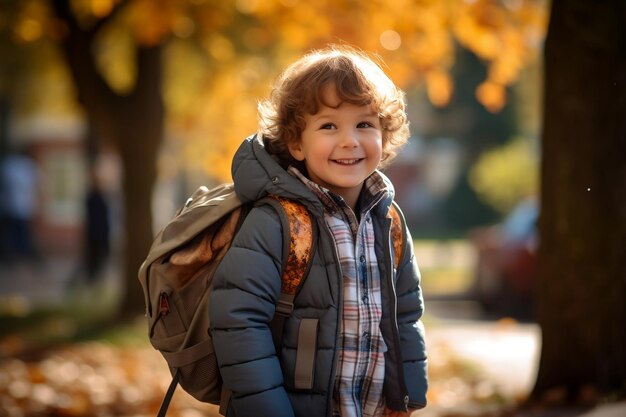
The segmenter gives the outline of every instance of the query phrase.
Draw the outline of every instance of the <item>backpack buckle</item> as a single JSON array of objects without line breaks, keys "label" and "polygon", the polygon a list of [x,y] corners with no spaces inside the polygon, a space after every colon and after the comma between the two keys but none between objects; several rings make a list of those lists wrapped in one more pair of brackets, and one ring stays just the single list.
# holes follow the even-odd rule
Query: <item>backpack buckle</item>
[{"label": "backpack buckle", "polygon": [[279,299],[276,305],[276,309],[275,313],[278,314],[285,316],[290,316],[294,309],[294,304],[291,302],[285,300],[281,300]]}]

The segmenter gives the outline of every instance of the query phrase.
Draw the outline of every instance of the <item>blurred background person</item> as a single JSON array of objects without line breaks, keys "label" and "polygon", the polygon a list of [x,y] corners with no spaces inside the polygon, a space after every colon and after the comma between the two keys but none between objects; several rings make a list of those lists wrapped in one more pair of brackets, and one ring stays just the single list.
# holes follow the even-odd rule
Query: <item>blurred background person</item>
[{"label": "blurred background person", "polygon": [[34,241],[31,227],[37,208],[38,181],[37,166],[24,149],[19,151],[7,154],[0,162],[0,212],[2,217],[1,258],[9,263],[21,260],[39,260],[39,254]]},{"label": "blurred background person", "polygon": [[92,172],[90,179],[90,185],[85,198],[86,214],[85,259],[86,264],[87,282],[92,283],[98,280],[105,266],[110,254],[110,220],[108,204],[103,191],[100,177],[97,172]]}]

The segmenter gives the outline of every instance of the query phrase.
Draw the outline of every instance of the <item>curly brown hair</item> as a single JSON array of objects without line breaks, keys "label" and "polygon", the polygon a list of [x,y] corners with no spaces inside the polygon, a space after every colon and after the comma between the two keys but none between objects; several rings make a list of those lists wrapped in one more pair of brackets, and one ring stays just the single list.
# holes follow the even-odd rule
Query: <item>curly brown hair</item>
[{"label": "curly brown hair", "polygon": [[409,130],[405,109],[406,105],[403,91],[396,87],[379,65],[363,52],[352,47],[334,45],[320,50],[314,50],[286,68],[277,80],[268,99],[259,103],[259,130],[266,142],[269,153],[275,155],[284,167],[296,163],[288,149],[289,144],[299,141],[306,124],[304,116],[316,114],[324,103],[322,94],[326,86],[334,86],[340,101],[360,106],[369,104],[379,116],[382,130],[382,150],[381,167],[388,163],[396,155],[396,150],[408,140]]}]

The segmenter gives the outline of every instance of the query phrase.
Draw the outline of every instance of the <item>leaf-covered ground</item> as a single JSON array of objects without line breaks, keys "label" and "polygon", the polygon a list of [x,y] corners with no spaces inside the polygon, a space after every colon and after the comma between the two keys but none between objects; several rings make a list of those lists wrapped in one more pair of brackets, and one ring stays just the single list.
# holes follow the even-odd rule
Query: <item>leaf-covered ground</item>
[{"label": "leaf-covered ground", "polygon": [[[91,341],[63,346],[45,351],[36,358],[29,359],[12,357],[0,360],[0,416],[23,417],[39,416],[70,417],[96,417],[121,416],[128,417],[155,416],[170,379],[169,373],[162,357],[150,347],[145,345],[121,345],[103,341]],[[516,398],[507,398],[499,394],[493,382],[479,377],[480,373],[475,367],[454,358],[450,351],[444,344],[431,350],[430,372],[431,384],[429,395],[431,406],[419,415],[453,415],[464,409],[464,414],[481,415],[489,414],[515,402]],[[168,417],[180,417],[219,416],[215,406],[200,403],[178,388],[171,405]]]}]

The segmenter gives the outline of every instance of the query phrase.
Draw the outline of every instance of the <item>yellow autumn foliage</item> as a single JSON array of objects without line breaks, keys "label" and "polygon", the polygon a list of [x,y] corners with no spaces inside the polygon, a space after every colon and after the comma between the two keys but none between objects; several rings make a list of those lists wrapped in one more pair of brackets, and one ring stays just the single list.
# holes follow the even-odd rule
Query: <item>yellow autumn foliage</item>
[{"label": "yellow autumn foliage", "polygon": [[[530,140],[525,138],[515,138],[504,145],[484,153],[470,171],[469,177],[470,183],[481,199],[502,213],[507,213],[520,201],[529,196],[536,195],[538,188],[538,158],[536,152],[533,148]],[[508,184],[504,188],[502,184]]]},{"label": "yellow autumn foliage", "polygon": [[[423,84],[432,103],[437,106],[446,106],[455,92],[451,73],[457,44],[469,49],[485,62],[488,69],[486,78],[476,91],[476,99],[492,112],[497,112],[506,104],[506,89],[516,82],[521,72],[538,57],[548,21],[546,0],[251,0],[71,0],[74,12],[86,28],[107,15],[114,16],[99,36],[96,50],[99,69],[113,89],[120,94],[130,91],[135,81],[134,55],[137,45],[167,44],[164,53],[165,78],[164,92],[168,113],[167,126],[173,137],[180,138],[190,165],[203,167],[221,179],[229,178],[227,162],[243,137],[256,129],[256,102],[268,93],[269,85],[280,69],[308,50],[331,43],[348,43],[380,56],[386,64],[385,70],[400,87],[406,89]],[[24,0],[18,19],[11,23],[14,38],[21,43],[35,42],[44,36],[57,37],[63,31],[47,20],[48,0]]]}]

